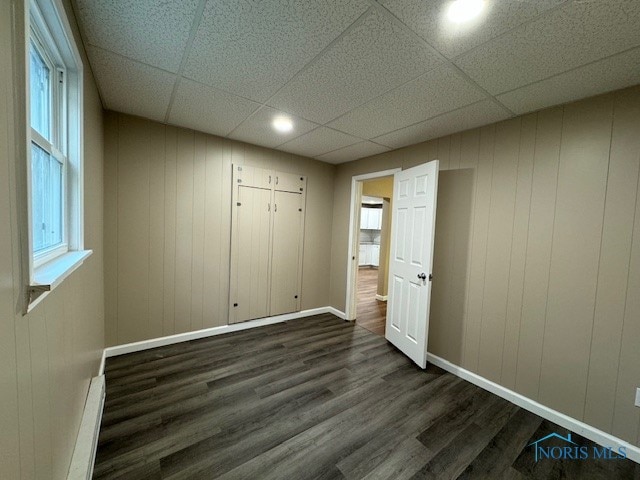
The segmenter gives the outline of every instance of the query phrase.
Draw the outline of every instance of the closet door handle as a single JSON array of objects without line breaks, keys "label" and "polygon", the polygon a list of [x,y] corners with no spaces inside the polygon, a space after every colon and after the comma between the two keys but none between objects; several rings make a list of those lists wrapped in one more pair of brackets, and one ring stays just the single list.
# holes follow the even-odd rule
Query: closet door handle
[{"label": "closet door handle", "polygon": [[277,212],[277,204],[274,204],[274,212]]},{"label": "closet door handle", "polygon": [[275,179],[275,183],[277,186],[279,182],[279,178],[277,175]]},{"label": "closet door handle", "polygon": [[270,203],[268,203],[268,211],[269,213],[271,209],[270,208]]},{"label": "closet door handle", "polygon": [[270,176],[269,174],[269,184],[271,184],[272,178],[271,174]]}]

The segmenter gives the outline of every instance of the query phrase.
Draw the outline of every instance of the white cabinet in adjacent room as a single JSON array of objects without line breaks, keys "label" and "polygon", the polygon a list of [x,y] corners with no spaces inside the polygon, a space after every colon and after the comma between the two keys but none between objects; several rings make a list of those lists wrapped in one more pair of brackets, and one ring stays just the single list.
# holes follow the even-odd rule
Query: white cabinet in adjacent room
[{"label": "white cabinet in adjacent room", "polygon": [[371,248],[370,265],[378,267],[379,265],[380,249],[380,245],[370,245]]},{"label": "white cabinet in adjacent room", "polygon": [[359,244],[359,250],[358,265],[361,266],[368,265],[367,260],[368,262],[368,245],[361,244],[360,246]]},{"label": "white cabinet in adjacent room", "polygon": [[361,209],[360,228],[366,230],[380,230],[382,223],[382,209],[380,208],[362,207]]}]

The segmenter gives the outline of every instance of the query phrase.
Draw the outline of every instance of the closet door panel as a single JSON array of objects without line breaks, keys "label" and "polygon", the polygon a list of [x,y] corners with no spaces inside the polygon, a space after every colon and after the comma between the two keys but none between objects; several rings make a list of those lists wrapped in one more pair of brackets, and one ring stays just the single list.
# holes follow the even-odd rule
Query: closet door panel
[{"label": "closet door panel", "polygon": [[298,311],[299,307],[300,274],[303,219],[302,204],[303,195],[294,193],[277,191],[274,194],[273,231],[273,239],[271,281],[271,316]]},{"label": "closet door panel", "polygon": [[276,191],[281,191],[301,194],[302,192],[303,194],[306,181],[304,176],[295,174],[279,172],[275,172],[275,182],[274,187]]},{"label": "closet door panel", "polygon": [[269,269],[270,247],[270,213],[271,190],[251,187],[240,186],[238,190],[238,201],[240,205],[233,206],[237,211],[237,234],[235,238],[236,244],[236,274],[235,297],[232,301],[231,307],[235,315],[234,323],[269,316]]}]

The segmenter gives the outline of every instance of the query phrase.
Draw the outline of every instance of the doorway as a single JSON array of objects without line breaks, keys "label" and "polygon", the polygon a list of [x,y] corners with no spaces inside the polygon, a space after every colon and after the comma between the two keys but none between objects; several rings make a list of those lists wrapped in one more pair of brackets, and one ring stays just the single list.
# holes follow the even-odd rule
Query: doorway
[{"label": "doorway", "polygon": [[346,313],[347,319],[353,320],[359,325],[381,336],[385,334],[387,292],[388,284],[388,264],[391,223],[391,201],[393,194],[393,174],[401,169],[395,169],[353,177],[350,220],[348,278],[347,286]]},{"label": "doorway", "polygon": [[385,289],[386,259],[388,258],[389,208],[393,185],[393,177],[382,177],[382,178],[363,182],[363,194],[360,209],[360,225],[358,247],[358,264],[356,298],[356,323],[360,326],[384,337],[385,330],[387,293]]}]

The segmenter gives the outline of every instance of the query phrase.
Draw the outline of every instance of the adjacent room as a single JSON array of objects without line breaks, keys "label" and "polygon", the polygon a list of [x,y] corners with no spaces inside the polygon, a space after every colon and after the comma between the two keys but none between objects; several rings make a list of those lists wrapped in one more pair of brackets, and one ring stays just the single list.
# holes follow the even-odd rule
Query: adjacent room
[{"label": "adjacent room", "polygon": [[639,479],[640,470],[640,0],[2,0],[0,8],[0,348],[0,479]]}]

